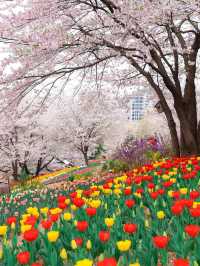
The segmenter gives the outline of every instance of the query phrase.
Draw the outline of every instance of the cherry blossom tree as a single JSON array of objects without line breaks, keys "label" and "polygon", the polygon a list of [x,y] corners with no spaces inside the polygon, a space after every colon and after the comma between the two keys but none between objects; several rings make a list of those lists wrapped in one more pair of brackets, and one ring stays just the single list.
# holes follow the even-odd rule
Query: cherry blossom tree
[{"label": "cherry blossom tree", "polygon": [[[197,154],[200,150],[200,125],[197,115],[196,91],[198,78],[197,71],[199,65],[198,56],[200,45],[200,31],[199,27],[200,17],[199,0],[141,0],[114,0],[53,0],[31,1],[16,0],[11,2],[5,1],[1,8],[0,25],[1,41],[8,43],[14,55],[3,60],[1,68],[1,85],[12,88],[18,88],[21,95],[31,90],[38,84],[43,82],[51,77],[50,90],[57,81],[64,78],[72,78],[74,73],[78,72],[80,79],[85,78],[110,81],[114,83],[124,81],[130,85],[134,85],[139,80],[153,89],[159,100],[165,114],[170,131],[172,142],[176,155],[185,154]],[[180,135],[177,131],[176,123],[168,101],[172,101],[180,126]]]},{"label": "cherry blossom tree", "polygon": [[[0,171],[12,175],[14,179],[18,180],[21,172],[24,171],[28,175],[38,175],[41,170],[45,169],[52,160],[53,160],[56,146],[54,140],[49,131],[48,127],[43,127],[42,117],[39,116],[36,111],[35,106],[33,106],[26,111],[24,111],[21,105],[16,105],[16,104],[6,108],[1,112],[0,116],[1,120],[0,131]],[[5,99],[3,104],[6,106]]]},{"label": "cherry blossom tree", "polygon": [[118,122],[119,120],[120,114],[122,118],[122,110],[119,110],[117,103],[114,98],[108,98],[108,95],[92,90],[83,90],[75,97],[71,97],[62,105],[56,110],[57,114],[54,118],[54,122],[58,128],[56,129],[58,133],[57,142],[61,142],[65,143],[66,149],[70,149],[81,154],[86,164],[88,165],[88,157],[94,150],[97,144],[109,143],[109,137],[113,136],[113,130],[116,123],[116,118],[118,115]]}]

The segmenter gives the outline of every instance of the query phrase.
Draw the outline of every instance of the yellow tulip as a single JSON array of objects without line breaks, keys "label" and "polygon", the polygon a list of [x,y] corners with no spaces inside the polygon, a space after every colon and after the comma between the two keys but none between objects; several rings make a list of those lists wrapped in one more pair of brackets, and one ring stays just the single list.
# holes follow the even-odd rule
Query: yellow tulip
[{"label": "yellow tulip", "polygon": [[47,208],[49,207],[43,207],[45,208],[41,208],[40,211],[42,214],[47,214],[49,209]]},{"label": "yellow tulip", "polygon": [[67,260],[67,256],[68,258],[67,253],[65,248],[62,248],[60,252],[60,256],[63,260]]},{"label": "yellow tulip", "polygon": [[53,215],[60,214],[62,211],[62,209],[58,208],[54,208],[50,210],[50,213]]},{"label": "yellow tulip", "polygon": [[107,227],[112,227],[114,223],[114,219],[112,218],[105,218],[104,221]]},{"label": "yellow tulip", "polygon": [[140,266],[140,263],[136,262],[134,263],[128,265],[130,266]]},{"label": "yellow tulip", "polygon": [[93,200],[90,202],[89,203],[90,207],[96,208],[100,207],[101,203],[101,200],[97,199],[98,200]]},{"label": "yellow tulip", "polygon": [[74,204],[72,205],[71,206],[71,210],[76,211],[77,209],[77,208]]},{"label": "yellow tulip", "polygon": [[70,203],[70,199],[66,199],[65,202],[65,204],[69,205]]},{"label": "yellow tulip", "polygon": [[56,242],[59,236],[59,232],[57,231],[49,231],[47,234],[47,235],[49,242]]},{"label": "yellow tulip", "polygon": [[72,214],[68,212],[64,213],[64,217],[63,215],[64,219],[64,220],[68,221],[72,219]]},{"label": "yellow tulip", "polygon": [[122,252],[128,251],[130,249],[131,245],[131,241],[129,240],[121,240],[123,241],[118,241],[117,244],[117,248]]},{"label": "yellow tulip", "polygon": [[7,226],[6,225],[2,225],[1,227],[0,225],[0,235],[3,236],[6,234],[7,230]]},{"label": "yellow tulip", "polygon": [[92,247],[92,245],[91,240],[88,240],[86,243],[86,247],[89,251]]},{"label": "yellow tulip", "polygon": [[29,231],[32,227],[32,225],[21,225],[21,232],[24,233],[27,231]]},{"label": "yellow tulip", "polygon": [[157,218],[160,219],[164,219],[165,217],[165,213],[162,211],[158,211],[157,214]]},{"label": "yellow tulip", "polygon": [[71,240],[71,245],[72,249],[77,249],[77,245],[75,240]]},{"label": "yellow tulip", "polygon": [[93,261],[89,259],[84,259],[77,261],[75,265],[76,266],[92,266],[93,265]]},{"label": "yellow tulip", "polygon": [[186,188],[180,188],[180,192],[182,195],[186,195],[188,191],[188,189]]}]

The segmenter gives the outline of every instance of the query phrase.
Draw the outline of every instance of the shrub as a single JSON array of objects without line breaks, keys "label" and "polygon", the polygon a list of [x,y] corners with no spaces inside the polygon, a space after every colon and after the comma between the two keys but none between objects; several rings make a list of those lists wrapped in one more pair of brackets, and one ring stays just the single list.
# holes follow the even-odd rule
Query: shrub
[{"label": "shrub", "polygon": [[109,160],[105,162],[102,167],[102,171],[111,171],[115,173],[123,172],[129,170],[129,166],[126,162],[119,160]]},{"label": "shrub", "polygon": [[170,150],[168,146],[166,145],[161,137],[159,138],[156,136],[137,139],[132,136],[128,136],[125,140],[116,150],[116,151],[113,156],[113,159],[116,159],[125,162],[131,167],[139,166],[143,164],[149,163],[149,162],[158,160],[162,157],[166,157],[170,154]]}]

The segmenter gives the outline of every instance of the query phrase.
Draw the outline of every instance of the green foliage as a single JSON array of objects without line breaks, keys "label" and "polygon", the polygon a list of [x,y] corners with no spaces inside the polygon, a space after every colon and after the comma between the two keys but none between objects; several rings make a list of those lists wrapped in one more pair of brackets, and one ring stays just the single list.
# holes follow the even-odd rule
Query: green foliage
[{"label": "green foliage", "polygon": [[23,182],[29,179],[30,177],[30,176],[27,172],[25,168],[22,168],[20,173],[18,177],[18,180]]},{"label": "green foliage", "polygon": [[92,176],[94,174],[90,171],[88,172],[86,172],[82,174],[78,174],[75,176],[75,180],[76,179],[88,178]]},{"label": "green foliage", "polygon": [[94,152],[93,152],[89,158],[90,159],[98,159],[102,154],[103,153],[106,151],[103,145],[104,144],[98,144],[95,148]]},{"label": "green foliage", "polygon": [[127,163],[120,160],[109,160],[105,162],[102,167],[102,171],[111,171],[115,173],[123,172],[129,170],[129,167]]},{"label": "green foliage", "polygon": [[21,191],[26,191],[30,190],[39,189],[45,188],[45,184],[44,186],[40,181],[36,180],[33,179],[33,180],[24,181],[22,182],[14,188],[14,190]]},{"label": "green foliage", "polygon": [[154,151],[150,150],[146,152],[146,155],[147,159],[148,159],[154,162],[155,161],[157,161],[161,159],[162,155],[160,152],[161,151]]}]

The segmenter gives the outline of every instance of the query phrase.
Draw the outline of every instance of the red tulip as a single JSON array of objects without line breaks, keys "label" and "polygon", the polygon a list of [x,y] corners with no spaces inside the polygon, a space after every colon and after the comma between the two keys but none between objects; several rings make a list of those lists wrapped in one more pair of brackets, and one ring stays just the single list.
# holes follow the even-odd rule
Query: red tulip
[{"label": "red tulip", "polygon": [[175,259],[173,263],[174,266],[189,266],[189,261],[186,259],[178,258],[180,259]]},{"label": "red tulip", "polygon": [[59,203],[60,202],[65,202],[65,201],[67,197],[63,195],[58,195],[57,199]]},{"label": "red tulip", "polygon": [[8,217],[6,222],[7,222],[8,225],[11,225],[13,222],[15,224],[17,220],[18,219],[14,216],[10,216],[12,217]]},{"label": "red tulip", "polygon": [[172,193],[172,197],[176,199],[180,198],[180,192],[179,191],[175,191]]},{"label": "red tulip", "polygon": [[30,242],[35,241],[38,237],[39,233],[37,229],[33,228],[32,229],[27,231],[23,234],[23,238],[28,242]]},{"label": "red tulip", "polygon": [[132,189],[130,188],[125,188],[124,190],[124,194],[127,195],[131,195],[132,193]]},{"label": "red tulip", "polygon": [[73,199],[77,197],[77,192],[72,192],[71,194],[70,192],[70,197]]},{"label": "red tulip", "polygon": [[46,230],[51,228],[52,224],[52,221],[50,220],[45,220],[41,221],[41,225],[45,230],[46,228]]},{"label": "red tulip", "polygon": [[97,208],[86,208],[86,211],[87,215],[91,217],[92,216],[96,215],[97,210],[95,209]]},{"label": "red tulip", "polygon": [[137,188],[136,191],[136,193],[142,194],[144,192],[143,188]]},{"label": "red tulip", "polygon": [[185,226],[185,231],[189,236],[193,238],[197,237],[200,231],[200,226],[191,224],[192,225],[189,225]]},{"label": "red tulip", "polygon": [[169,237],[165,236],[156,236],[154,237],[153,238],[153,242],[155,246],[156,247],[162,249],[166,247],[167,246],[169,241]]},{"label": "red tulip", "polygon": [[135,224],[124,224],[124,231],[127,233],[131,234],[136,232],[137,230],[137,225]]},{"label": "red tulip", "polygon": [[36,263],[32,263],[31,266],[42,266],[44,265],[38,262],[34,262]]},{"label": "red tulip", "polygon": [[146,186],[150,189],[152,189],[156,186],[155,185],[154,183],[150,183]]},{"label": "red tulip", "polygon": [[194,200],[198,198],[200,195],[200,193],[197,191],[191,191],[190,194],[190,198]]},{"label": "red tulip", "polygon": [[200,208],[199,207],[197,208],[191,208],[190,210],[190,214],[191,216],[196,218],[199,217],[200,217]]},{"label": "red tulip", "polygon": [[165,192],[165,190],[163,189],[158,189],[157,192],[159,195],[163,195]]},{"label": "red tulip", "polygon": [[72,201],[75,206],[79,208],[81,208],[85,203],[85,201],[83,199],[79,198],[74,198]]},{"label": "red tulip", "polygon": [[169,181],[167,181],[163,183],[163,185],[166,189],[167,188],[173,185],[173,182]]},{"label": "red tulip", "polygon": [[36,217],[32,215],[33,216],[29,216],[24,223],[26,225],[30,225],[34,226],[37,220],[37,218]]},{"label": "red tulip", "polygon": [[83,232],[87,230],[88,226],[88,222],[86,221],[78,221],[76,227],[78,231]]},{"label": "red tulip", "polygon": [[135,205],[135,201],[132,199],[128,199],[125,201],[125,205],[129,208],[131,208]]},{"label": "red tulip", "polygon": [[110,236],[110,232],[108,231],[100,231],[99,234],[99,239],[103,242],[107,242],[109,240]]},{"label": "red tulip", "polygon": [[157,192],[151,192],[150,195],[152,199],[156,200],[159,195],[159,193]]},{"label": "red tulip", "polygon": [[51,214],[50,216],[50,220],[53,222],[57,222],[59,218],[59,214]]},{"label": "red tulip", "polygon": [[66,204],[65,202],[60,202],[59,201],[58,206],[60,209],[65,209],[67,205]]},{"label": "red tulip", "polygon": [[82,238],[77,238],[73,239],[75,240],[77,246],[82,246],[83,240]]},{"label": "red tulip", "polygon": [[27,251],[22,252],[18,253],[16,257],[17,257],[17,260],[19,264],[24,265],[29,263],[30,259],[30,253]]},{"label": "red tulip", "polygon": [[105,258],[104,260],[97,262],[97,266],[117,266],[117,262],[115,258]]},{"label": "red tulip", "polygon": [[182,213],[183,209],[183,207],[181,205],[177,204],[173,205],[171,208],[171,212],[175,215],[180,215]]}]

